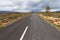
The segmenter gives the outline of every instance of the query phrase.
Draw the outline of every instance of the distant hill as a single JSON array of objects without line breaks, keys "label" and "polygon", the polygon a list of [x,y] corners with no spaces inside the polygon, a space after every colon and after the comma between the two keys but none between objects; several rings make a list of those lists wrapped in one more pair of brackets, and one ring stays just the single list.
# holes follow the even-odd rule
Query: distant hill
[{"label": "distant hill", "polygon": [[5,14],[11,12],[9,11],[0,11],[0,14]]},{"label": "distant hill", "polygon": [[58,13],[60,13],[60,11],[55,11]]},{"label": "distant hill", "polygon": [[0,11],[0,14],[4,14],[11,13],[15,13],[15,11]]},{"label": "distant hill", "polygon": [[[16,11],[0,11],[0,14],[3,14],[12,13],[10,12],[14,13]],[[60,13],[60,11],[55,11],[53,12]],[[18,12],[21,13],[25,13],[23,12]],[[35,13],[37,12],[33,12],[31,13]]]}]

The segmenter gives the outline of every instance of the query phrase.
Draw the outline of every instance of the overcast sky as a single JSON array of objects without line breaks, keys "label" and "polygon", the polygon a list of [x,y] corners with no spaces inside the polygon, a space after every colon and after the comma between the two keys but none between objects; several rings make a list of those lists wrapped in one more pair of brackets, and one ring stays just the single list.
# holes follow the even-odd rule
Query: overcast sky
[{"label": "overcast sky", "polygon": [[45,11],[45,8],[48,4],[50,6],[51,10],[49,11],[60,11],[60,0],[0,0],[0,11],[13,11],[26,12],[32,12],[33,11],[34,12]]}]

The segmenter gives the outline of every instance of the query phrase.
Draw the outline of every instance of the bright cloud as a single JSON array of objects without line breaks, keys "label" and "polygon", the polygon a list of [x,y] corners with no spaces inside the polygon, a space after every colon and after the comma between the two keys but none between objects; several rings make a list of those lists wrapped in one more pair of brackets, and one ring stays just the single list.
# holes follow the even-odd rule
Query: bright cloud
[{"label": "bright cloud", "polygon": [[0,7],[0,10],[3,11],[11,11],[18,10],[16,9],[20,6],[3,6],[5,7]]},{"label": "bright cloud", "polygon": [[[41,9],[44,9],[44,6],[45,8],[48,3],[51,8],[51,11],[56,10],[54,11],[58,10],[56,8],[60,9],[60,1],[58,0],[0,0],[0,10],[5,10],[9,11],[7,10],[12,11],[10,10],[15,11],[25,12],[36,11],[36,10],[41,11],[41,10],[44,11],[44,10]],[[53,8],[54,8],[54,9],[53,10]]]},{"label": "bright cloud", "polygon": [[0,6],[6,6],[14,4],[12,1],[0,1]]},{"label": "bright cloud", "polygon": [[30,7],[32,6],[28,4],[31,3],[36,3],[40,1],[41,0],[12,0],[14,1],[10,0],[1,0],[0,3],[0,10],[15,10],[13,9],[17,10],[15,9],[22,11],[28,11],[28,9],[33,9]]}]

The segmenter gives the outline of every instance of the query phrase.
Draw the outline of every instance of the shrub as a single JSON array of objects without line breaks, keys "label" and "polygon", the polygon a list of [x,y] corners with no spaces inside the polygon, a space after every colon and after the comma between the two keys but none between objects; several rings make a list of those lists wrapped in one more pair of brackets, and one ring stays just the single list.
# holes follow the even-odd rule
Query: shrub
[{"label": "shrub", "polygon": [[0,29],[3,29],[3,26],[0,26]]}]

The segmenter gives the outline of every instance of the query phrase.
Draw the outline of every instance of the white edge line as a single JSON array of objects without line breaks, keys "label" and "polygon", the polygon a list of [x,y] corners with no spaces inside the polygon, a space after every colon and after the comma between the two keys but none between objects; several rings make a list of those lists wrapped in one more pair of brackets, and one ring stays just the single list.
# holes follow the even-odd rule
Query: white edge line
[{"label": "white edge line", "polygon": [[23,40],[24,37],[28,28],[28,27],[27,25],[20,39],[21,40]]}]

